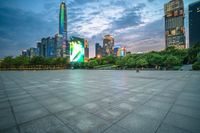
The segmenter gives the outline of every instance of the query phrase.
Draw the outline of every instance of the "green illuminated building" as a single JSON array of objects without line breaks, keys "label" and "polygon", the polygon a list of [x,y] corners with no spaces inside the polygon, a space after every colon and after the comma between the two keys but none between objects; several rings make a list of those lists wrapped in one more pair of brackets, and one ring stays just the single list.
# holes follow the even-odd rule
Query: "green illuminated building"
[{"label": "green illuminated building", "polygon": [[65,2],[62,2],[60,5],[59,21],[59,34],[67,37],[67,11]]}]

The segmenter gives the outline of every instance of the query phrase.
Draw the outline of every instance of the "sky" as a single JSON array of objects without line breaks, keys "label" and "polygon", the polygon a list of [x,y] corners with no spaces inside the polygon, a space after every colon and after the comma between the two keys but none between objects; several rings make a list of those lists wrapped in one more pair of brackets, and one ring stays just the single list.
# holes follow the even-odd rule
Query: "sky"
[{"label": "sky", "polygon": [[[110,33],[115,39],[115,45],[127,46],[127,51],[136,52],[142,52],[154,50],[159,50],[163,49],[165,45],[164,42],[164,4],[170,0],[64,0],[67,4],[68,20],[68,36],[77,36],[88,39],[90,47],[90,57],[94,56],[95,43],[99,43],[102,45],[103,36]],[[61,0],[0,0],[0,57],[20,55],[22,50],[32,47],[36,47],[36,43],[44,37],[53,36],[58,33],[59,7]],[[192,3],[199,0],[184,0],[185,8],[185,24],[187,41],[188,43],[188,4]]]}]

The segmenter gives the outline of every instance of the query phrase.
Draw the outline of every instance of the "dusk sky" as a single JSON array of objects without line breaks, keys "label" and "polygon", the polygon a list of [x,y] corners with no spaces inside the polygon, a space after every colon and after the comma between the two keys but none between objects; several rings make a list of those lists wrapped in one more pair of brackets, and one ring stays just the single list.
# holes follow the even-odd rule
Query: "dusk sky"
[{"label": "dusk sky", "polygon": [[[102,39],[104,35],[109,34],[113,35],[115,39],[115,44],[119,44],[127,47],[127,50],[133,52],[137,52],[153,50],[159,50],[164,48],[164,18],[163,20],[164,12],[164,4],[170,0],[70,0],[66,1],[68,8],[68,37],[73,35],[85,38],[89,40],[90,50],[90,57],[94,57],[94,44],[97,42],[102,45]],[[0,57],[12,55],[15,56],[21,54],[21,50],[30,48],[31,47],[36,47],[36,42],[40,40],[43,37],[54,36],[58,31],[58,25],[59,7],[61,0],[0,0]],[[188,40],[188,4],[198,0],[184,0],[185,5],[186,23],[185,25],[187,34],[187,42]]]}]

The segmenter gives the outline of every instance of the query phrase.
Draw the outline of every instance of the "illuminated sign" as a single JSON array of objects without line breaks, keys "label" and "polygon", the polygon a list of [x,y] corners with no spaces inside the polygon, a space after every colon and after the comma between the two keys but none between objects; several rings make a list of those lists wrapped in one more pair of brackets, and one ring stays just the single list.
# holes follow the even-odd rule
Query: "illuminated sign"
[{"label": "illuminated sign", "polygon": [[71,37],[71,39],[69,43],[70,43],[70,62],[84,62],[84,39],[73,37]]}]

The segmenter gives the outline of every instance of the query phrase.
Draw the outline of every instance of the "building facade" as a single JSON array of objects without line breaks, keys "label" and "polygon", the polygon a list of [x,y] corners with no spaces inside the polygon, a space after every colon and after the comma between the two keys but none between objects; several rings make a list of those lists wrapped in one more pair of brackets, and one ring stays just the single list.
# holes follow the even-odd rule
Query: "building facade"
[{"label": "building facade", "polygon": [[47,52],[46,57],[50,57],[51,58],[56,57],[56,42],[54,36],[53,38],[49,37],[45,39],[47,39],[47,43],[46,46],[47,44],[46,49],[46,54]]},{"label": "building facade", "polygon": [[56,34],[55,37],[56,51],[56,57],[65,57],[70,56],[70,50],[69,52],[70,48],[69,43],[66,37],[63,36],[59,34]]},{"label": "building facade", "polygon": [[29,54],[30,58],[37,56],[39,56],[39,52],[38,48],[30,48],[29,52],[30,50],[30,56]]},{"label": "building facade", "polygon": [[110,35],[105,35],[103,41],[103,56],[107,56],[115,54],[114,53],[114,38]]},{"label": "building facade", "polygon": [[185,30],[184,25],[184,5],[183,0],[171,0],[171,1],[164,5],[165,13],[165,39],[166,47],[173,46],[177,47],[178,48],[186,48]]},{"label": "building facade", "polygon": [[46,37],[48,38],[43,38],[40,40],[42,41],[37,43],[38,55],[39,56],[51,58],[56,57],[56,39],[54,37],[50,38],[52,37]]},{"label": "building facade", "polygon": [[102,57],[102,53],[103,49],[99,43],[96,43],[95,46],[95,57],[97,58],[101,58]]},{"label": "building facade", "polygon": [[199,43],[200,46],[200,1],[198,1],[189,5],[189,47],[191,47],[195,44]]},{"label": "building facade", "polygon": [[67,7],[65,3],[66,2],[62,2],[60,5],[59,21],[59,34],[63,36],[66,36],[67,39]]},{"label": "building facade", "polygon": [[126,47],[123,47],[119,45],[115,45],[114,50],[114,55],[120,57],[124,57],[126,54]]},{"label": "building facade", "polygon": [[26,50],[22,50],[22,51],[21,55],[24,56],[30,57],[30,50],[28,49]]},{"label": "building facade", "polygon": [[89,45],[88,40],[85,39],[84,42],[84,62],[88,62],[89,60]]}]

